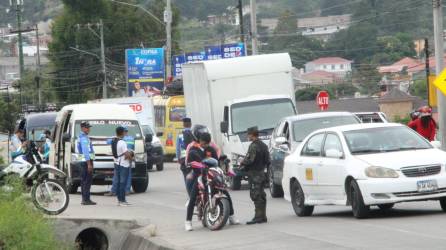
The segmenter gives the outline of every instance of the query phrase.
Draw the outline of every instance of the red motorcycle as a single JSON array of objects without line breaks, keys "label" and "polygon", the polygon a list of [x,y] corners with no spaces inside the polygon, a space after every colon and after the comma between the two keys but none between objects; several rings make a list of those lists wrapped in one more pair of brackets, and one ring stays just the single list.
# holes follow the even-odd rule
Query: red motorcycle
[{"label": "red motorcycle", "polygon": [[230,211],[230,206],[229,199],[227,195],[227,190],[224,171],[220,168],[217,160],[213,159],[207,159],[193,167],[201,169],[201,174],[198,179],[198,187],[199,191],[196,202],[196,206],[198,211],[198,217],[202,222],[203,226],[213,231],[222,229],[226,224],[228,220]]}]

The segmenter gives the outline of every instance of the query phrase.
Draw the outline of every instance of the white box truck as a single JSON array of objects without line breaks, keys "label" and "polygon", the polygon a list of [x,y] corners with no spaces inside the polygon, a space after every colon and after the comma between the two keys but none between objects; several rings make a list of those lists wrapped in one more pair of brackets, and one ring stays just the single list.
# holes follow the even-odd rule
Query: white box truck
[{"label": "white box truck", "polygon": [[183,65],[183,82],[187,114],[192,120],[193,124],[201,124],[207,126],[211,132],[213,139],[222,149],[224,154],[230,158],[237,175],[231,179],[231,189],[240,189],[241,180],[245,178],[245,173],[237,170],[239,159],[245,156],[250,143],[247,138],[246,131],[249,127],[257,126],[261,133],[261,139],[267,143],[277,123],[284,117],[296,114],[294,95],[294,89],[291,72],[292,68],[291,59],[287,53],[273,54],[200,62]]},{"label": "white box truck", "polygon": [[149,170],[152,170],[154,165],[158,171],[162,171],[164,168],[164,152],[163,147],[160,140],[157,136],[155,132],[155,118],[154,103],[152,97],[123,97],[121,98],[116,98],[100,99],[87,102],[90,103],[115,104],[121,105],[128,106],[133,110],[137,117],[141,127],[143,131],[143,136],[146,137],[150,134],[152,139],[151,141],[146,143],[147,161],[147,166]]}]

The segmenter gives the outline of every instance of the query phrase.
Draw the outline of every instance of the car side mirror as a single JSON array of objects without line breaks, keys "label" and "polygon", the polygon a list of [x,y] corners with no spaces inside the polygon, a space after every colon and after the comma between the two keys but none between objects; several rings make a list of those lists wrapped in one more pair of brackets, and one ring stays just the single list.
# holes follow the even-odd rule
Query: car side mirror
[{"label": "car side mirror", "polygon": [[222,121],[220,124],[220,129],[221,133],[226,134],[228,133],[229,129],[229,123],[226,121]]},{"label": "car side mirror", "polygon": [[439,141],[434,141],[430,142],[430,143],[434,148],[441,149],[441,142]]},{"label": "car side mirror", "polygon": [[279,146],[287,143],[287,139],[284,137],[278,137],[276,138],[275,139],[275,144]]},{"label": "car side mirror", "polygon": [[331,158],[340,159],[344,157],[344,154],[340,151],[336,149],[330,149],[326,151],[325,154],[326,157]]},{"label": "car side mirror", "polygon": [[64,143],[67,142],[69,142],[71,139],[71,135],[68,133],[64,133],[62,139]]},{"label": "car side mirror", "polygon": [[145,137],[145,142],[147,143],[151,143],[153,140],[153,134],[147,134]]},{"label": "car side mirror", "polygon": [[163,132],[158,132],[156,133],[157,137],[162,137],[163,136]]}]

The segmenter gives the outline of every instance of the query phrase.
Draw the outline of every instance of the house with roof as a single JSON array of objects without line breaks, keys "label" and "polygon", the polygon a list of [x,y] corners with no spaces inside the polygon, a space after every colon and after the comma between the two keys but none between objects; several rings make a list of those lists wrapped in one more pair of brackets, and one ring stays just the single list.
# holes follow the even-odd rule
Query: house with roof
[{"label": "house with roof", "polygon": [[337,15],[321,17],[301,18],[298,19],[298,30],[303,33],[301,35],[307,36],[325,41],[327,41],[332,35],[341,30],[346,29],[350,26],[351,21],[351,17],[350,13],[345,15]]},{"label": "house with roof", "polygon": [[305,64],[305,73],[309,73],[317,71],[323,71],[332,73],[336,74],[340,76],[345,76],[347,73],[352,71],[352,61],[339,57],[323,57],[314,60]]}]

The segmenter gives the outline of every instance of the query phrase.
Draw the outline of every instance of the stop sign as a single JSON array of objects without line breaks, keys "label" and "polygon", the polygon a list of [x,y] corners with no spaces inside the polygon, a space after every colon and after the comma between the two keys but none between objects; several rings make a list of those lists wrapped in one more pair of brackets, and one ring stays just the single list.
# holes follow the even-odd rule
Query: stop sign
[{"label": "stop sign", "polygon": [[327,91],[322,91],[318,92],[316,99],[317,104],[319,107],[321,111],[328,110],[329,104],[329,95]]}]

